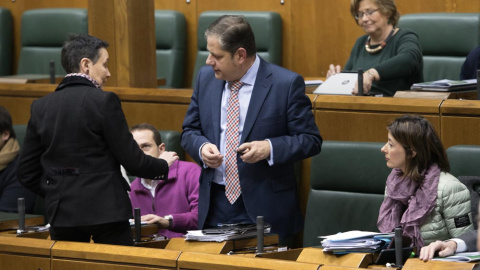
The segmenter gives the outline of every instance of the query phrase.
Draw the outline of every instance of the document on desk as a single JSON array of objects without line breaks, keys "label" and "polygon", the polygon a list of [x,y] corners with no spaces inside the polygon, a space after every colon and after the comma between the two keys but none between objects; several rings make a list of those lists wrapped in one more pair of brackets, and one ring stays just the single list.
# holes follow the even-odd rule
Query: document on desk
[{"label": "document on desk", "polygon": [[456,253],[455,255],[444,257],[437,257],[433,258],[433,260],[444,261],[465,262],[475,262],[480,261],[480,252],[464,252],[460,253]]},{"label": "document on desk", "polygon": [[429,81],[431,82],[416,83],[411,86],[411,90],[416,90],[437,91],[453,91],[468,90],[472,90],[476,89],[477,79],[461,80],[455,80],[441,79],[443,80]]},{"label": "document on desk", "polygon": [[331,76],[327,79],[321,85],[317,87],[317,89],[313,91],[313,94],[342,95],[351,95],[354,88],[355,84],[358,79],[358,73],[341,72]]},{"label": "document on desk", "polygon": [[[187,234],[185,236],[186,240],[200,241],[221,242],[229,240],[232,240],[248,238],[253,238],[257,236],[256,224],[247,225],[227,227],[211,228],[212,229],[197,230],[187,231]],[[264,224],[264,234],[269,234],[271,229],[270,224]]]},{"label": "document on desk", "polygon": [[394,233],[380,233],[364,231],[347,231],[349,232],[340,233],[332,235],[326,236],[319,236],[319,238],[325,238],[321,243],[323,247],[323,252],[332,252],[335,254],[342,254],[356,252],[374,252],[387,247],[390,243],[393,237],[394,237]]}]

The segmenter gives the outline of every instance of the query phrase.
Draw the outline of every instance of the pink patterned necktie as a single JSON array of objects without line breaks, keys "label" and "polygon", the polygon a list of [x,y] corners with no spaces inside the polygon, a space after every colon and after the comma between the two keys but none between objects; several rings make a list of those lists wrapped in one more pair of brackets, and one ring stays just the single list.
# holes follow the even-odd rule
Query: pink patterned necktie
[{"label": "pink patterned necktie", "polygon": [[239,112],[240,108],[239,104],[238,93],[243,84],[241,81],[232,81],[230,88],[230,97],[228,101],[227,110],[226,144],[225,165],[225,179],[226,185],[225,192],[228,200],[232,205],[237,200],[241,193],[237,162],[237,155],[236,151],[239,145]]}]

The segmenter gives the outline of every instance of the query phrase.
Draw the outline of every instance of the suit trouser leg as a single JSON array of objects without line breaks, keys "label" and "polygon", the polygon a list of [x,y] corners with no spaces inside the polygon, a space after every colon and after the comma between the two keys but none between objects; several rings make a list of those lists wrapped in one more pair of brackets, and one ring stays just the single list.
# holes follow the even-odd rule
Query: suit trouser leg
[{"label": "suit trouser leg", "polygon": [[211,187],[210,200],[210,205],[205,224],[204,228],[209,228],[218,226],[218,224],[246,223],[255,223],[249,216],[246,210],[243,199],[242,195],[236,200],[234,204],[230,204],[225,194],[225,186],[212,183]]},{"label": "suit trouser leg", "polygon": [[58,227],[52,226],[50,229],[51,240],[58,240],[82,242],[90,242],[90,238],[96,243],[132,246],[133,244],[133,236],[130,225],[128,221],[124,221],[120,222],[115,222],[88,226],[68,227]]}]

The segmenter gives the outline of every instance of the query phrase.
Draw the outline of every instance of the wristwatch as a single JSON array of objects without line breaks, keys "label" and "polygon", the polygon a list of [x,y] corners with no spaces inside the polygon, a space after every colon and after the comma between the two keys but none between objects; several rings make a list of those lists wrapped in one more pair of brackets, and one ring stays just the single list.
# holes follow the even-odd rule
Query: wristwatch
[{"label": "wristwatch", "polygon": [[171,229],[172,228],[173,220],[173,216],[171,215],[168,215],[164,216],[164,220],[165,219],[169,221],[169,224],[168,229]]}]

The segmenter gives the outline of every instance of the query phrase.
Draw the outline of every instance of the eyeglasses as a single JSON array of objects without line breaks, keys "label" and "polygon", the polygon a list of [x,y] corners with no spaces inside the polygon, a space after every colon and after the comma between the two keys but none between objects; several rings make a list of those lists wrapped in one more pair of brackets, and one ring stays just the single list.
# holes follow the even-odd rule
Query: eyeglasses
[{"label": "eyeglasses", "polygon": [[362,19],[365,14],[368,18],[369,17],[374,13],[380,9],[376,9],[374,10],[368,10],[364,12],[357,12],[355,16],[356,21],[357,20]]}]

